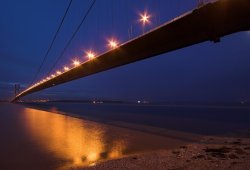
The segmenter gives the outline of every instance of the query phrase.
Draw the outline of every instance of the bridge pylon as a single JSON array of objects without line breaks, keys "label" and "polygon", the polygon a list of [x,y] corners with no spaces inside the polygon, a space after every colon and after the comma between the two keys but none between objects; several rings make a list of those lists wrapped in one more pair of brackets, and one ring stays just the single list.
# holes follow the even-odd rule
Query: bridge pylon
[{"label": "bridge pylon", "polygon": [[14,88],[15,98],[20,92],[20,84],[14,84]]}]

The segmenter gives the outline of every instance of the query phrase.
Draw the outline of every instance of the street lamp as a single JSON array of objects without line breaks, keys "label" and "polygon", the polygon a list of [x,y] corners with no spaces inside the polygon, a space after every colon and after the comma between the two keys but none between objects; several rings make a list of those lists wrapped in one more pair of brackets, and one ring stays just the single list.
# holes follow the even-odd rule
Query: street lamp
[{"label": "street lamp", "polygon": [[142,23],[143,33],[144,35],[145,29],[145,25],[151,22],[150,21],[149,19],[152,17],[146,12],[145,12],[141,14],[140,15],[141,19],[140,17],[140,22]]}]

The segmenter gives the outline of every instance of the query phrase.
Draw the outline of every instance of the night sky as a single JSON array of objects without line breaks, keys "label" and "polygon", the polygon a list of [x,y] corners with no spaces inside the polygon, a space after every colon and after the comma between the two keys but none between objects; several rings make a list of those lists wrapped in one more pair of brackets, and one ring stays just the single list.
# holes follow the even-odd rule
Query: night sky
[{"label": "night sky", "polygon": [[[36,93],[25,98],[71,99],[95,99],[128,100],[134,101],[139,100],[179,102],[237,102],[250,100],[250,32],[241,32],[222,38],[220,43],[207,42],[182,49],[100,73]],[[31,82],[50,44],[69,2],[68,0],[10,0],[1,2],[0,9],[0,99],[11,99],[14,94],[14,84],[19,82],[23,90]],[[86,60],[85,51],[91,49],[100,54],[107,50],[107,39],[114,37],[122,43],[129,40],[128,29],[133,27],[133,37],[142,34],[142,26],[138,21],[140,12],[148,11],[151,16],[151,24],[144,29],[149,30],[192,9],[196,8],[197,0],[98,0],[70,46],[57,65],[56,69],[62,69],[63,66],[72,64],[72,60],[76,58],[82,61]],[[92,0],[73,0],[64,24],[46,61],[39,75],[37,80],[44,78],[76,28],[89,6]]]}]

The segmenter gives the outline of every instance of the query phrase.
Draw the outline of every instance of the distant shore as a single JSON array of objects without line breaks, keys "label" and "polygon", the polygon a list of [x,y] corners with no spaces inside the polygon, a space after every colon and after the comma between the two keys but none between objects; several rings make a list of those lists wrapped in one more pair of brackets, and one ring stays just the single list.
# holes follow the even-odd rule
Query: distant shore
[{"label": "distant shore", "polygon": [[[139,100],[135,101],[117,100],[95,99],[89,100],[91,99],[79,100],[70,100],[72,99],[66,100],[55,100],[42,99],[38,100],[34,100],[20,101],[16,103],[32,104],[55,103],[75,103],[94,104],[127,104],[149,105],[161,106],[178,107],[249,107],[250,109],[250,102],[248,101],[234,102],[175,102],[159,101],[155,101]],[[5,100],[4,100],[0,101],[1,102],[9,102]]]},{"label": "distant shore", "polygon": [[250,169],[250,133],[245,136],[240,138],[224,137],[219,137],[207,136],[202,138],[199,143],[188,144],[181,146],[177,149],[163,150],[160,151],[125,157],[120,159],[107,161],[90,167],[80,168],[75,168],[78,170],[108,170],[113,169],[126,170],[130,169],[143,170],[203,170],[211,169],[209,170],[245,170]]}]

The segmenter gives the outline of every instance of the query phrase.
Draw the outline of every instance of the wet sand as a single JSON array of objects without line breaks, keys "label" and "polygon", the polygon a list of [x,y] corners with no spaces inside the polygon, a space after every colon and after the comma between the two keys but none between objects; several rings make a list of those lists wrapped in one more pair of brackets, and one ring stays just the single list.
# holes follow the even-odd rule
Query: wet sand
[{"label": "wet sand", "polygon": [[130,169],[143,170],[197,170],[208,170],[206,169],[215,170],[246,170],[250,169],[250,133],[244,137],[238,138],[220,137],[208,136],[204,137],[197,143],[190,144],[181,146],[177,149],[163,150],[155,152],[151,152],[143,154],[135,155],[120,159],[112,160],[95,165],[91,167],[80,168],[77,170],[109,170],[113,169],[126,170]]}]

